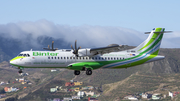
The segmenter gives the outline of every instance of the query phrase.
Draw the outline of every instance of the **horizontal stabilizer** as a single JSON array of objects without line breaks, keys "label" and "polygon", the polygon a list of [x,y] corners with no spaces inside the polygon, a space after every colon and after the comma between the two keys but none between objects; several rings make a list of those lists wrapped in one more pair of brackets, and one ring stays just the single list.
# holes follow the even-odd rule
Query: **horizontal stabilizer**
[{"label": "horizontal stabilizer", "polygon": [[[154,33],[171,33],[173,31],[164,31],[162,32],[152,32]],[[151,32],[145,32],[145,34],[150,34]]]}]

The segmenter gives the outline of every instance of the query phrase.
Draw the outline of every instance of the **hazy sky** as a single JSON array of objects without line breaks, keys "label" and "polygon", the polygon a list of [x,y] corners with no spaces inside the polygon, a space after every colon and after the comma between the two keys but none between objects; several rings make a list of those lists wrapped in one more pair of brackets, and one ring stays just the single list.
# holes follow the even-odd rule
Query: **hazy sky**
[{"label": "hazy sky", "polygon": [[52,0],[54,1],[48,0],[39,0],[35,1],[31,0],[1,0],[0,3],[0,24],[5,24],[10,22],[29,21],[36,21],[41,19],[45,19],[53,22],[59,24],[65,24],[75,26],[87,24],[88,25],[112,26],[118,26],[123,27],[130,28],[141,31],[148,31],[155,27],[164,27],[168,30],[179,30],[180,18],[180,0],[110,0],[112,1],[106,0]]},{"label": "hazy sky", "polygon": [[[136,34],[139,41],[144,39],[148,36],[143,35],[141,39],[142,33],[146,31],[151,31],[155,27],[163,27],[167,30],[175,31],[170,35],[165,35],[165,39],[163,47],[171,47],[174,42],[170,39],[174,39],[177,45],[172,46],[180,48],[177,43],[180,38],[180,26],[179,28],[180,20],[180,1],[178,0],[119,0],[88,0],[90,1],[84,0],[52,0],[54,1],[46,0],[40,0],[36,1],[30,0],[0,0],[0,23],[1,27],[4,26],[8,27],[7,25],[10,23],[17,24],[21,30],[26,29],[22,26],[26,26],[28,27],[33,25],[37,23],[40,24],[40,21],[43,21],[42,25],[38,25],[38,27],[45,26],[50,23],[53,31],[53,27],[59,28],[60,24],[62,29],[66,26],[72,30],[69,32],[69,36],[72,33],[74,28],[77,33],[77,29],[82,28],[89,29],[85,31],[87,35],[88,30],[90,30],[89,32],[96,32],[96,29],[101,30],[99,34],[102,35],[102,33],[106,31],[109,36],[114,27],[117,33],[120,28],[122,33],[122,29],[131,30],[126,33],[126,37],[123,35],[121,36],[128,39],[127,35],[128,36],[132,36],[133,33],[139,33],[141,34]],[[42,29],[44,32],[49,28],[45,27],[40,27],[43,28],[48,28],[46,29]],[[94,39],[102,38],[100,36]],[[104,41],[103,37],[100,41]],[[29,28],[27,33],[32,28]],[[129,42],[128,44],[135,44]],[[10,34],[13,36],[13,32]],[[50,34],[52,32],[47,32]],[[127,33],[131,33],[130,35]]]}]

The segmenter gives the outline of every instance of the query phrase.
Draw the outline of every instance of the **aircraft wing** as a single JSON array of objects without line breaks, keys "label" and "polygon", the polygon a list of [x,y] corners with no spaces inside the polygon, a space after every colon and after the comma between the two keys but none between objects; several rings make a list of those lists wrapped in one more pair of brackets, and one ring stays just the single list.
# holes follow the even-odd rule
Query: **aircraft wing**
[{"label": "aircraft wing", "polygon": [[110,44],[112,45],[108,45],[107,47],[93,48],[90,49],[90,53],[94,53],[95,55],[99,54],[103,54],[113,52],[122,51],[124,49],[124,45]]}]

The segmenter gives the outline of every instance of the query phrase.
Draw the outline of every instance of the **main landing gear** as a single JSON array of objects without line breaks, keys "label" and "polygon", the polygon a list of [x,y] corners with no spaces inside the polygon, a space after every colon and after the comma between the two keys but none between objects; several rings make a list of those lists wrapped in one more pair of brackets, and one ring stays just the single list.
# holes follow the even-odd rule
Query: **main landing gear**
[{"label": "main landing gear", "polygon": [[[87,68],[86,71],[86,75],[92,75],[92,70],[89,68]],[[79,70],[75,70],[74,73],[75,75],[79,75],[80,73],[80,71]]]},{"label": "main landing gear", "polygon": [[79,75],[80,73],[80,71],[76,70],[74,72],[75,75]]},{"label": "main landing gear", "polygon": [[87,76],[88,75],[91,75],[92,73],[92,71],[89,67],[86,71]]}]

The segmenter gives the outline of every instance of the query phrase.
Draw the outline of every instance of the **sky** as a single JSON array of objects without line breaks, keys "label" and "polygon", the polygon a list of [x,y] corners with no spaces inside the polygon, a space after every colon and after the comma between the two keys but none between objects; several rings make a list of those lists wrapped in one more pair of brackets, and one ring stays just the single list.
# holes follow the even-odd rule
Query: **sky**
[{"label": "sky", "polygon": [[[91,43],[90,46],[101,46],[112,43],[124,44],[133,45],[138,45],[142,41],[146,39],[148,35],[144,35],[143,32],[150,31],[156,27],[162,27],[169,31],[173,31],[173,33],[164,35],[164,39],[161,47],[168,48],[180,48],[180,31],[179,27],[180,21],[180,1],[176,0],[119,0],[111,0],[113,1],[105,0],[91,0],[87,1],[83,0],[52,0],[54,1],[42,0],[35,1],[29,0],[18,0],[14,1],[2,0],[0,2],[0,33],[9,33],[10,37],[17,38],[17,34],[21,34],[25,35],[33,32],[35,38],[39,35],[52,35],[52,33],[54,37],[64,37],[67,41],[72,42],[77,39],[80,40],[81,43],[89,45],[88,43]],[[107,36],[110,39],[106,40]]]}]

